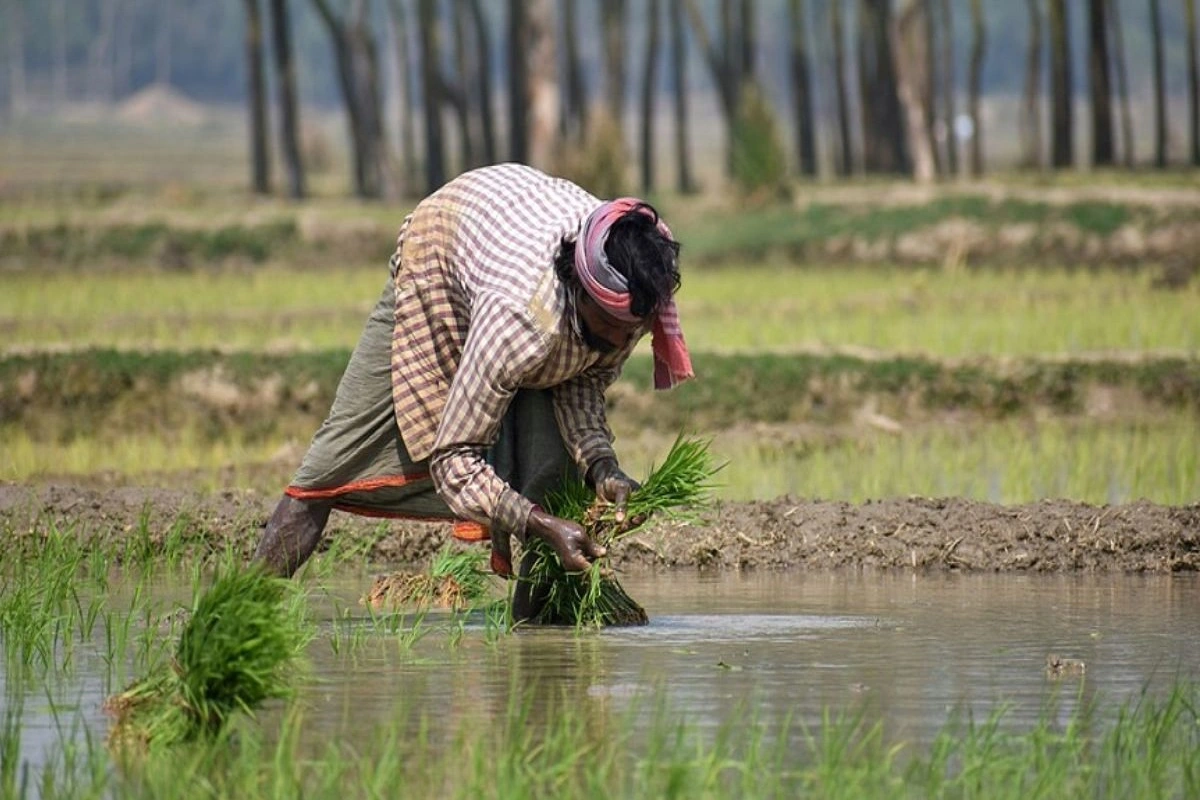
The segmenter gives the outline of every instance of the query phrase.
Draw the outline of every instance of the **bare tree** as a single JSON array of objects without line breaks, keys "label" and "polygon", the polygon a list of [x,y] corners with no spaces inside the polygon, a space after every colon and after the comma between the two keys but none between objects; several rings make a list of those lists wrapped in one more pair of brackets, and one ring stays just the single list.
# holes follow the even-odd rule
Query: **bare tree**
[{"label": "bare tree", "polygon": [[1025,0],[1029,18],[1029,34],[1026,55],[1026,70],[1020,119],[1022,162],[1025,166],[1036,168],[1042,165],[1042,156],[1041,94],[1040,89],[1042,66],[1042,28],[1039,0]]},{"label": "bare tree", "polygon": [[957,138],[955,134],[955,124],[957,116],[956,105],[956,76],[954,46],[954,30],[951,0],[940,0],[941,14],[941,64],[940,76],[941,80],[942,110],[946,126],[946,158],[947,172],[952,175],[957,174],[959,165]]},{"label": "bare tree", "polygon": [[473,24],[476,47],[478,55],[478,73],[471,82],[476,89],[474,96],[479,119],[482,139],[482,156],[484,163],[496,163],[495,123],[493,109],[491,75],[491,36],[482,9],[481,0],[465,0]]},{"label": "bare tree", "polygon": [[1192,166],[1200,166],[1200,75],[1198,75],[1197,50],[1197,40],[1195,0],[1184,0],[1184,11],[1186,30],[1186,41],[1189,111],[1190,158]]},{"label": "bare tree", "polygon": [[672,80],[674,92],[675,142],[677,185],[678,192],[686,194],[694,192],[696,188],[691,169],[689,149],[687,59],[682,0],[669,0],[669,8],[672,48]]},{"label": "bare tree", "polygon": [[286,0],[270,0],[269,7],[272,20],[277,99],[279,110],[279,130],[280,142],[288,177],[288,194],[294,199],[303,199],[306,195],[305,177],[299,141],[299,119],[297,99],[296,71],[292,53],[290,27]]},{"label": "bare tree", "polygon": [[912,147],[914,177],[918,183],[928,183],[934,180],[936,172],[933,150],[933,143],[927,118],[928,99],[925,95],[929,85],[926,73],[928,65],[927,51],[930,45],[927,26],[924,19],[926,5],[919,0],[902,0],[891,26],[892,47],[895,58],[898,91],[908,136]]},{"label": "bare tree", "polygon": [[1119,4],[1114,0],[1107,0],[1107,18],[1109,25],[1109,32],[1113,46],[1114,66],[1117,81],[1123,148],[1123,160],[1126,167],[1133,168],[1135,161],[1136,153],[1126,65],[1123,44],[1123,30],[1120,23]]},{"label": "bare tree", "polygon": [[416,195],[419,182],[419,168],[416,145],[413,80],[413,73],[411,53],[413,49],[408,5],[406,0],[390,0],[386,4],[386,21],[389,49],[393,54],[392,66],[397,94],[395,106],[397,131],[399,136],[401,167],[401,192]]},{"label": "bare tree", "polygon": [[902,121],[890,37],[891,17],[889,0],[860,0],[858,10],[859,33],[858,42],[858,58],[864,153],[864,168],[869,172],[887,172],[904,173],[909,171],[908,145],[905,126]]},{"label": "bare tree", "polygon": [[174,0],[159,0],[158,9],[158,23],[156,44],[155,65],[156,70],[155,79],[159,85],[169,85],[171,81],[171,47]]},{"label": "bare tree", "polygon": [[528,157],[528,138],[527,117],[529,104],[526,54],[528,45],[526,15],[526,0],[508,0],[509,42],[509,156],[512,161],[525,162]]},{"label": "bare tree", "polygon": [[837,173],[842,176],[849,176],[853,170],[853,155],[849,113],[849,99],[845,69],[845,43],[840,0],[833,0],[830,4],[830,16],[831,34],[833,41],[833,65],[835,81],[835,100],[837,108],[838,132],[838,144]]},{"label": "bare tree", "polygon": [[1055,169],[1070,168],[1073,164],[1073,119],[1071,71],[1066,0],[1049,0],[1049,10],[1051,53],[1052,146],[1051,163]]},{"label": "bare tree", "polygon": [[625,98],[625,46],[627,18],[626,0],[599,0],[601,24],[603,34],[605,87],[607,110],[619,129],[623,130]]},{"label": "bare tree", "polygon": [[1165,168],[1167,164],[1167,115],[1165,93],[1163,38],[1159,0],[1150,0],[1149,5],[1154,67],[1155,146],[1155,165],[1159,168]]},{"label": "bare tree", "polygon": [[21,0],[8,0],[6,6],[8,41],[9,105],[12,116],[20,115],[24,110],[26,103],[26,82],[24,40],[25,30],[23,10]]},{"label": "bare tree", "polygon": [[53,68],[52,87],[54,102],[60,106],[66,102],[68,93],[67,18],[66,0],[51,0],[50,7],[50,18],[53,43]]},{"label": "bare tree", "polygon": [[562,28],[564,79],[564,105],[562,117],[562,132],[564,136],[578,142],[582,141],[586,129],[587,107],[587,97],[580,60],[577,26],[577,0],[563,0]]},{"label": "bare tree", "polygon": [[733,157],[734,133],[739,112],[743,80],[747,78],[743,72],[745,65],[741,52],[745,40],[737,29],[741,15],[735,13],[734,0],[721,0],[719,8],[720,40],[711,36],[696,0],[685,0],[685,7],[698,45],[711,72],[727,132],[727,169],[732,171]]},{"label": "bare tree", "polygon": [[986,45],[986,27],[982,4],[982,0],[971,0],[972,42],[968,76],[968,111],[972,122],[971,155],[970,171],[973,176],[980,177],[984,168],[983,145],[983,130],[980,107],[982,68]]},{"label": "bare tree", "polygon": [[[113,56],[117,17],[119,9],[119,0],[98,0],[98,18],[93,25],[94,34],[89,45],[88,61],[89,89],[93,98],[109,102],[114,100],[115,80],[114,61]],[[17,5],[20,0],[9,0],[10,5]],[[20,27],[14,26],[15,30],[19,31]]]},{"label": "bare tree", "polygon": [[1097,166],[1111,166],[1114,162],[1114,153],[1109,62],[1107,15],[1107,0],[1088,0],[1089,35],[1089,79],[1092,125],[1092,165]]},{"label": "bare tree", "polygon": [[477,71],[473,64],[475,50],[469,42],[466,28],[467,18],[460,3],[455,3],[450,19],[454,42],[454,53],[457,70],[457,81],[443,73],[440,78],[444,95],[454,111],[459,125],[460,171],[465,171],[478,165],[476,139],[478,138],[470,101],[470,87]]},{"label": "bare tree", "polygon": [[648,0],[648,18],[641,100],[641,174],[642,191],[649,193],[655,189],[654,137],[654,122],[660,28],[660,0]]},{"label": "bare tree", "polygon": [[741,73],[743,81],[748,80],[754,80],[756,75],[757,51],[755,0],[740,0],[740,21],[739,25],[740,39],[739,51],[741,60]]},{"label": "bare tree", "polygon": [[809,52],[807,24],[807,10],[805,0],[789,0],[791,85],[793,93],[796,144],[799,170],[800,174],[811,177],[817,174],[815,119]]},{"label": "bare tree", "polygon": [[356,195],[370,200],[394,194],[394,187],[386,183],[388,176],[384,169],[385,154],[377,52],[368,17],[369,6],[366,0],[351,0],[351,7],[344,19],[335,13],[328,0],[312,0],[333,41],[340,88],[346,112],[353,152],[353,182]]},{"label": "bare tree", "polygon": [[442,82],[439,74],[440,46],[437,0],[418,0],[417,6],[423,103],[424,109],[426,188],[430,194],[444,184],[446,179],[441,115],[442,99]]},{"label": "bare tree", "polygon": [[246,18],[245,45],[246,49],[248,86],[247,91],[251,158],[252,188],[256,193],[265,194],[270,193],[270,160],[267,123],[263,36],[261,13],[258,0],[243,0]]},{"label": "bare tree", "polygon": [[[939,127],[943,139],[950,126],[944,121],[939,126],[938,93],[939,80],[938,47],[939,40],[935,0],[921,0],[922,5],[921,14],[924,20],[925,48],[925,62],[924,69],[925,85],[922,92],[922,97],[925,104],[924,112],[927,128],[926,135],[932,144],[934,166],[936,174],[944,174],[946,169],[938,134]],[[942,34],[949,35],[949,31]]]},{"label": "bare tree", "polygon": [[530,121],[529,126],[529,164],[543,170],[549,170],[552,164],[559,123],[560,109],[557,58],[555,44],[552,0],[529,0],[527,21],[528,29],[528,45],[525,51],[529,60],[529,67],[527,71]]}]

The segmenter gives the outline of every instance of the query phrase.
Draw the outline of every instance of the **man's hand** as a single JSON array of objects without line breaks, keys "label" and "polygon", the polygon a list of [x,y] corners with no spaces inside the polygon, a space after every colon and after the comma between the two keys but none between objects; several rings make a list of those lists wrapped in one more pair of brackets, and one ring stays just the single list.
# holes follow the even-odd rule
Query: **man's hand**
[{"label": "man's hand", "polygon": [[605,555],[606,549],[592,541],[582,526],[575,522],[550,515],[539,507],[535,507],[528,518],[526,532],[542,539],[552,546],[568,572],[578,572],[588,569],[590,562]]},{"label": "man's hand", "polygon": [[622,471],[614,458],[602,458],[591,465],[588,471],[587,481],[594,489],[598,497],[614,506],[614,518],[618,525],[625,523],[626,506],[630,493],[640,488],[640,484],[628,476]]}]

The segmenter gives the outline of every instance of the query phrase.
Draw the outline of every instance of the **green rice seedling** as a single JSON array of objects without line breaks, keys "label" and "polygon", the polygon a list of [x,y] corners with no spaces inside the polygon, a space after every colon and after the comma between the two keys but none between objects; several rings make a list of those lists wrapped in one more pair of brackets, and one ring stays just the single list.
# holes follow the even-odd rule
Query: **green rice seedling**
[{"label": "green rice seedling", "polygon": [[362,602],[374,609],[393,609],[407,606],[448,608],[454,610],[462,610],[472,607],[487,597],[490,585],[486,552],[476,549],[455,549],[446,547],[436,555],[427,573],[403,571],[377,576]]},{"label": "green rice seedling", "polygon": [[[579,479],[567,481],[561,490],[547,498],[546,507],[551,514],[583,523],[591,538],[608,547],[640,528],[653,514],[677,516],[708,501],[713,486],[712,479],[717,469],[710,456],[709,441],[680,437],[676,439],[661,466],[652,469],[648,478],[628,499],[625,520],[618,523],[613,506],[598,502],[589,489]],[[527,580],[546,591],[546,601],[531,621],[540,624],[586,626],[613,626],[645,624],[648,620],[645,610],[624,591],[612,570],[600,559],[583,573],[568,573],[550,546],[540,540],[530,543],[534,558]]]},{"label": "green rice seedling", "polygon": [[106,709],[117,718],[109,737],[113,746],[148,749],[176,744],[219,732],[236,711],[249,712],[266,700],[289,695],[294,665],[313,634],[306,620],[303,598],[289,582],[267,575],[259,567],[241,568],[226,566],[207,591],[197,595],[173,658],[105,703]]}]

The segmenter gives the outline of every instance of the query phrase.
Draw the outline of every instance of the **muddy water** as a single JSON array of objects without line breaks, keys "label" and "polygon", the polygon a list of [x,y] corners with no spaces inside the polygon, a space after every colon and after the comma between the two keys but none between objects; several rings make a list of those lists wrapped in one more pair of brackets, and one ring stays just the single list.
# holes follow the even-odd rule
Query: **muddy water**
[{"label": "muddy water", "polygon": [[[393,634],[373,625],[357,602],[370,577],[338,578],[313,595],[313,610],[325,623],[310,651],[315,671],[300,695],[308,710],[305,726],[316,748],[330,741],[365,744],[381,726],[425,718],[433,739],[465,723],[488,725],[505,718],[518,682],[530,704],[528,725],[538,725],[564,701],[581,710],[600,733],[629,716],[647,722],[653,713],[684,714],[696,728],[714,730],[731,717],[771,725],[788,717],[797,731],[801,724],[820,724],[822,709],[850,709],[883,722],[886,736],[918,742],[931,739],[955,712],[969,711],[979,720],[1003,704],[1005,725],[1019,731],[1037,719],[1049,699],[1057,696],[1062,717],[1094,697],[1108,710],[1144,690],[1169,687],[1177,677],[1200,678],[1200,576],[1086,576],[795,573],[703,576],[693,573],[629,576],[623,585],[647,607],[652,623],[644,628],[585,631],[534,629],[498,635],[480,614],[456,622],[447,614],[429,614],[423,621],[427,636],[406,642],[412,619]],[[22,720],[22,760],[41,764],[63,727],[79,738],[78,721],[101,733],[106,722],[98,707],[106,692],[127,680],[110,674],[102,656],[80,647],[70,672],[52,680],[51,695],[62,705],[57,723],[47,711],[45,688],[30,687]],[[1051,654],[1085,663],[1083,674],[1048,675],[1045,662]],[[333,627],[341,631],[335,653]]]},{"label": "muddy water", "polygon": [[[313,709],[317,724],[352,737],[399,714],[428,713],[453,718],[475,713],[503,716],[516,676],[547,709],[560,699],[608,715],[659,707],[686,713],[694,725],[715,727],[745,707],[761,722],[820,723],[822,708],[852,708],[883,721],[888,735],[917,741],[931,739],[956,709],[981,718],[1004,704],[1006,725],[1026,727],[1057,697],[1062,716],[1092,697],[1110,705],[1200,672],[1200,580],[1194,577],[841,574],[789,574],[698,576],[691,574],[625,578],[623,585],[649,609],[650,626],[582,633],[563,630],[525,630],[488,644],[485,622],[472,619],[457,646],[449,646],[447,635],[429,637],[409,649],[389,645],[360,648],[356,657],[334,656],[326,646],[314,650],[327,681]],[[1069,666],[1060,676],[1047,673],[1048,655],[1084,664],[1082,676]]]}]

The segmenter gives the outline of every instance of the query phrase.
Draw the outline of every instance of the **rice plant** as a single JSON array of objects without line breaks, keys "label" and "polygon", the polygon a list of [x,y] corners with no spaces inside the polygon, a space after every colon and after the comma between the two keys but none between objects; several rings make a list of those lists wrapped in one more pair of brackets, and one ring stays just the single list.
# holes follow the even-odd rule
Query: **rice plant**
[{"label": "rice plant", "polygon": [[206,591],[197,595],[173,657],[141,680],[106,701],[105,709],[117,719],[110,733],[110,743],[119,748],[134,744],[135,749],[148,749],[176,744],[219,732],[237,711],[251,712],[266,700],[289,695],[296,660],[313,635],[305,616],[303,596],[293,591],[291,583],[268,575],[259,568],[226,568]]},{"label": "rice plant", "polygon": [[[595,541],[609,548],[639,528],[654,515],[678,516],[707,502],[713,489],[712,478],[719,467],[714,465],[709,450],[709,441],[680,437],[676,439],[661,466],[652,469],[644,484],[629,496],[624,521],[617,522],[614,506],[600,501],[580,479],[569,480],[546,500],[546,510],[557,516],[580,522]],[[545,601],[530,621],[540,624],[587,626],[621,626],[645,624],[648,620],[645,610],[624,591],[611,568],[600,558],[582,573],[568,573],[551,547],[542,540],[528,543],[534,557],[529,574],[523,578],[546,591]]]}]

